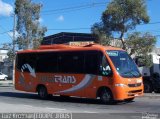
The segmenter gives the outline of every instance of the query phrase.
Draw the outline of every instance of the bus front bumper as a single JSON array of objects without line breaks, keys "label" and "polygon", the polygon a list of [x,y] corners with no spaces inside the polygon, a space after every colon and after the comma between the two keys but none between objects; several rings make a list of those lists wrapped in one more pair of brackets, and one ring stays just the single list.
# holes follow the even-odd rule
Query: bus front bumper
[{"label": "bus front bumper", "polygon": [[113,94],[114,100],[120,100],[118,101],[123,100],[136,97],[141,96],[143,96],[143,84],[141,84],[141,86],[136,87],[132,87],[132,88],[122,84],[118,85],[115,85],[114,87],[114,91],[117,92]]}]

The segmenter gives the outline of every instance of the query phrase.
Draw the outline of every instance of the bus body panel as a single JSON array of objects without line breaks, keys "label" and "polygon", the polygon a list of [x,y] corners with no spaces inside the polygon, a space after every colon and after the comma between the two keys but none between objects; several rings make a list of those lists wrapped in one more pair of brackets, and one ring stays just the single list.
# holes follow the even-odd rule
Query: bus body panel
[{"label": "bus body panel", "polygon": [[36,92],[36,90],[37,86],[41,84],[47,87],[48,92],[49,94],[62,95],[75,96],[91,98],[96,98],[96,93],[98,89],[99,88],[103,86],[108,86],[110,89],[111,87],[112,82],[111,78],[104,77],[102,76],[98,76],[90,74],[63,74],[55,73],[57,74],[45,73],[38,73],[36,74],[36,78],[30,75],[30,73],[24,73],[22,76],[22,73],[16,71],[15,89],[30,92]]}]

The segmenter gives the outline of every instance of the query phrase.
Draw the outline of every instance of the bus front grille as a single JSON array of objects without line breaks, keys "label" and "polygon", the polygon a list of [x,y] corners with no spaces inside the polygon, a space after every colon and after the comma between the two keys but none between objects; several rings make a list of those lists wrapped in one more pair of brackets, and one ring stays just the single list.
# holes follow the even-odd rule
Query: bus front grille
[{"label": "bus front grille", "polygon": [[128,96],[136,96],[138,94],[142,94],[142,90],[132,90],[134,91],[129,91],[128,94]]},{"label": "bus front grille", "polygon": [[128,87],[137,87],[141,86],[141,83],[138,83],[134,84],[128,84]]}]

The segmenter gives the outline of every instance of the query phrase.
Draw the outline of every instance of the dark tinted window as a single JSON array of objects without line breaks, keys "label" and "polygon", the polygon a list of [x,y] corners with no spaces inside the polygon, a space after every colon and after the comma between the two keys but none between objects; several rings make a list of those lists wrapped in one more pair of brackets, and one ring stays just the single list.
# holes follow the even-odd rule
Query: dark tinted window
[{"label": "dark tinted window", "polygon": [[86,52],[85,55],[85,73],[92,74],[99,74],[100,67],[100,63],[102,58],[102,53],[97,51],[88,51],[90,52]]},{"label": "dark tinted window", "polygon": [[[54,53],[54,52],[47,53],[43,52],[45,53],[27,54],[19,54],[17,57],[17,68],[21,70],[21,69],[24,64],[28,64],[33,68],[34,68],[36,72],[50,72],[69,73],[82,73],[95,74],[99,74],[100,68],[100,63],[102,60],[102,53],[101,53],[97,51],[87,51],[81,52],[77,51],[79,52],[58,52]],[[26,68],[25,71],[28,71]]]},{"label": "dark tinted window", "polygon": [[22,71],[27,72],[29,71],[29,67],[27,65],[31,66],[32,69],[36,69],[36,54],[32,53],[26,53],[24,54],[19,54],[18,53],[17,58],[16,65],[17,63],[16,67],[20,70],[24,70]]},{"label": "dark tinted window", "polygon": [[82,52],[62,52],[64,53],[59,53],[58,59],[58,63],[59,67],[57,68],[59,68],[59,72],[68,73],[83,73],[84,71],[84,53]]},{"label": "dark tinted window", "polygon": [[57,72],[58,71],[57,68],[58,70],[57,58],[57,54],[53,52],[49,52],[51,53],[38,53],[37,56],[37,70],[35,71],[40,72]]}]

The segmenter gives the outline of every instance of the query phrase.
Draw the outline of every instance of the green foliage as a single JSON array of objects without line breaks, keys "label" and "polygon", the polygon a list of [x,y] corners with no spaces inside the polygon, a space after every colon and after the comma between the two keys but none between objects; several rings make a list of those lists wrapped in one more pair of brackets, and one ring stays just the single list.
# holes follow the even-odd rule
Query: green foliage
[{"label": "green foliage", "polygon": [[9,62],[13,62],[13,60],[14,60],[16,55],[15,52],[14,53],[12,49],[9,49],[8,54],[7,52]]},{"label": "green foliage", "polygon": [[135,32],[135,33],[128,35],[128,40],[126,41],[127,49],[131,51],[130,54],[131,55],[135,54],[134,55],[142,58],[139,59],[143,60],[139,62],[143,62],[144,65],[148,67],[152,66],[152,62],[151,58],[152,59],[150,55],[149,54],[152,50],[156,43],[156,38],[149,33],[142,34],[139,32]]},{"label": "green foliage", "polygon": [[115,35],[115,32],[119,34],[120,34],[119,40],[120,39],[123,45],[123,48],[126,49],[125,42],[123,39],[125,33],[131,30],[135,29],[136,25],[143,23],[148,23],[149,21],[149,16],[147,14],[145,2],[145,0],[111,0],[113,1],[109,3],[106,10],[103,13],[101,18],[102,20],[103,29],[105,33],[114,33]]},{"label": "green foliage", "polygon": [[111,41],[110,34],[111,33],[105,33],[103,29],[102,25],[103,24],[95,23],[91,29],[91,32],[96,36],[97,36],[98,41],[97,42],[102,45],[109,45]]},{"label": "green foliage", "polygon": [[47,30],[46,27],[44,27],[40,26],[40,21],[39,23],[40,17],[40,11],[42,6],[43,5],[34,3],[30,0],[16,0],[15,5],[15,13],[17,16],[17,30],[20,35],[17,40],[17,45],[18,43],[19,49],[21,49],[36,48],[40,43],[40,39],[42,39],[44,35],[44,34]]},{"label": "green foliage", "polygon": [[134,54],[138,55],[139,56],[144,55],[142,54],[147,54],[151,52],[156,43],[156,37],[153,36],[149,33],[141,34],[140,32],[136,32],[132,34],[129,34],[128,36],[128,40],[126,40],[126,42],[128,49],[131,49],[132,53],[131,51],[131,55]]},{"label": "green foliage", "polygon": [[136,58],[138,58],[138,66],[141,67],[146,66],[144,67],[149,67],[149,69],[152,65],[153,66],[152,56],[150,55],[144,54],[141,56]]},{"label": "green foliage", "polygon": [[12,44],[8,43],[4,43],[6,44],[3,44],[3,48],[8,50],[7,57],[8,55],[8,60],[9,62],[13,62],[13,60],[15,57],[15,51],[14,53]]}]

